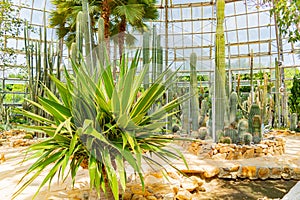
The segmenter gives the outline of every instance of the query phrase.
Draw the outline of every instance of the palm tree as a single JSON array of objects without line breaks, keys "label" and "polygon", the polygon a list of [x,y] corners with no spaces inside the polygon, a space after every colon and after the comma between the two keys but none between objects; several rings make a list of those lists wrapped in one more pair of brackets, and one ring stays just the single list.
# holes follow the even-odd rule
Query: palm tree
[{"label": "palm tree", "polygon": [[[155,19],[159,16],[157,10],[155,7],[155,0],[85,0],[89,5],[89,13],[91,21],[92,30],[96,32],[96,22],[101,16],[104,21],[104,37],[106,41],[107,48],[109,49],[109,37],[115,32],[112,30],[118,30],[119,44],[119,50],[121,56],[123,52],[124,43],[126,36],[126,28],[128,23],[135,28],[139,30],[145,30],[146,26],[144,22],[146,20]],[[58,27],[58,34],[59,38],[65,38],[69,47],[75,39],[76,23],[76,19],[78,12],[82,10],[82,0],[53,0],[52,3],[56,6],[56,10],[52,11],[51,16],[50,23],[52,27]]]},{"label": "palm tree", "polygon": [[[53,27],[57,28],[57,34],[59,38],[64,38],[68,47],[70,47],[73,42],[75,42],[76,24],[76,19],[79,12],[82,11],[82,1],[80,0],[52,0],[52,4],[56,6],[56,10],[51,11],[50,23],[51,27]],[[98,1],[88,0],[89,6],[89,12],[91,23],[91,27],[94,32],[96,29],[95,27],[96,23],[100,16],[100,11],[101,3],[102,2]]]},{"label": "palm tree", "polygon": [[144,22],[144,21],[157,19],[158,17],[158,12],[155,6],[155,0],[124,0],[119,3],[115,3],[113,13],[113,15],[117,17],[119,22],[117,25],[119,30],[118,37],[119,49],[120,59],[121,61],[124,47],[124,45],[126,29],[128,23],[132,26],[138,30],[143,32],[148,28]]}]

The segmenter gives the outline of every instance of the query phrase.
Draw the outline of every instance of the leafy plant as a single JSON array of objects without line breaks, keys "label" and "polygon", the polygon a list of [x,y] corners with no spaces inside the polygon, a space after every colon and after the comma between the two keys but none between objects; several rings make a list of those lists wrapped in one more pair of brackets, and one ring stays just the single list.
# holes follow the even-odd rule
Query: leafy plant
[{"label": "leafy plant", "polygon": [[288,102],[291,113],[296,113],[299,117],[300,111],[300,74],[296,74],[293,79],[293,85],[291,89],[291,93],[289,97],[289,101]]},{"label": "leafy plant", "polygon": [[275,0],[274,3],[273,8],[270,10],[272,15],[276,16],[276,21],[279,28],[279,31],[282,36],[288,36],[288,41],[291,42],[296,43],[294,42],[300,41],[300,33],[297,27],[299,27],[300,25],[300,19],[299,15],[300,11],[300,4],[299,0]]},{"label": "leafy plant", "polygon": [[[138,51],[131,63],[127,62],[124,55],[120,67],[120,74],[115,83],[110,65],[102,66],[100,61],[97,69],[88,68],[82,61],[80,66],[73,64],[74,76],[65,70],[66,83],[59,80],[54,76],[50,76],[56,85],[59,94],[58,98],[45,86],[46,97],[39,97],[38,103],[28,100],[33,105],[43,110],[49,114],[50,118],[46,118],[25,110],[17,111],[43,125],[31,127],[44,132],[49,136],[43,141],[30,147],[27,151],[35,153],[27,159],[38,158],[35,162],[27,171],[21,181],[27,176],[32,175],[18,190],[13,197],[17,196],[29,185],[51,164],[51,167],[36,193],[40,191],[41,187],[47,183],[51,184],[52,179],[56,175],[64,180],[70,173],[74,182],[77,171],[81,165],[87,165],[90,178],[90,187],[97,190],[99,196],[101,191],[114,196],[109,198],[119,199],[119,182],[123,191],[125,190],[126,176],[124,162],[128,163],[139,175],[143,186],[142,163],[143,158],[147,163],[161,165],[150,156],[155,155],[163,161],[172,166],[170,158],[181,158],[181,154],[175,149],[171,150],[171,146],[165,147],[175,139],[170,136],[155,134],[164,124],[163,119],[176,113],[176,109],[182,101],[187,100],[185,95],[166,104],[148,114],[151,107],[166,91],[174,74],[169,68],[161,74],[153,84],[138,96],[148,65],[137,75],[137,70],[140,51]],[[67,166],[71,169],[66,172]]]}]

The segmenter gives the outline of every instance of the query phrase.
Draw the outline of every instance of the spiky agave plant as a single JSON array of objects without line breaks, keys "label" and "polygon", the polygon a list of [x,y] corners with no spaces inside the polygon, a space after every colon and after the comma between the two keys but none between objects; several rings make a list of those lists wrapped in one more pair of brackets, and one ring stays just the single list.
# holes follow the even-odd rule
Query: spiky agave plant
[{"label": "spiky agave plant", "polygon": [[[35,152],[31,158],[38,158],[27,171],[23,178],[32,175],[18,190],[13,197],[17,196],[45,170],[47,166],[51,166],[35,195],[40,191],[41,187],[52,180],[55,175],[64,180],[70,173],[74,183],[76,177],[76,173],[80,165],[86,162],[89,169],[90,187],[96,189],[100,196],[101,190],[112,193],[114,199],[119,199],[119,182],[122,189],[125,190],[126,176],[124,162],[128,163],[139,175],[143,186],[142,163],[143,158],[149,164],[160,164],[149,156],[153,154],[157,156],[163,161],[171,165],[170,158],[180,158],[181,154],[176,149],[164,148],[175,139],[169,136],[155,134],[164,124],[161,120],[176,113],[175,109],[187,98],[181,97],[168,103],[149,114],[149,110],[152,106],[166,91],[175,72],[168,69],[159,76],[153,84],[140,95],[138,94],[148,67],[143,68],[141,72],[137,73],[140,51],[138,51],[131,63],[127,63],[125,57],[119,66],[121,70],[118,78],[115,82],[110,66],[101,66],[101,61],[96,69],[91,70],[83,63],[73,65],[74,75],[65,71],[66,82],[62,82],[52,75],[52,79],[56,84],[59,96],[58,98],[45,86],[46,97],[40,97],[38,103],[28,101],[43,110],[51,116],[49,119],[24,110],[19,111],[24,115],[43,124],[43,126],[36,126],[32,128],[45,132],[49,137],[43,141],[29,147],[28,152]],[[69,166],[70,172],[66,173],[67,166]]]}]

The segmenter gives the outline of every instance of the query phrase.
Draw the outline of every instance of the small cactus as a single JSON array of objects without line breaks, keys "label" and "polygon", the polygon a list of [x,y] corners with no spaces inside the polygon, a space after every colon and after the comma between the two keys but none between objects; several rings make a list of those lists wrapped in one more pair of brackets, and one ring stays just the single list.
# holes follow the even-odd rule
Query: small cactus
[{"label": "small cactus", "polygon": [[221,143],[228,144],[232,144],[232,141],[230,137],[224,137],[220,138],[219,142]]},{"label": "small cactus", "polygon": [[206,128],[200,128],[198,131],[198,138],[197,139],[205,140],[208,135],[208,132]]},{"label": "small cactus", "polygon": [[239,139],[237,130],[233,129],[228,129],[226,130],[225,131],[224,136],[226,137],[230,137],[232,141],[232,143],[236,143],[235,144],[239,142]]},{"label": "small cactus", "polygon": [[242,136],[242,144],[250,145],[253,140],[253,136],[249,133],[244,133]]},{"label": "small cactus", "polygon": [[218,130],[216,133],[217,138],[216,139],[218,142],[223,136],[224,138],[224,132],[222,130]]}]

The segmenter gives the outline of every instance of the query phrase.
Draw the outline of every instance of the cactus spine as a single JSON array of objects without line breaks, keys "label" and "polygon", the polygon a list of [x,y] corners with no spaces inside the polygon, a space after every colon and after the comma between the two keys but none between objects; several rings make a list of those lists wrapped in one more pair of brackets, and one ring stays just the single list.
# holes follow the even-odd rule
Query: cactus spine
[{"label": "cactus spine", "polygon": [[190,76],[191,96],[192,94],[191,103],[191,112],[192,126],[192,130],[194,131],[198,130],[199,126],[198,123],[199,107],[198,96],[197,77],[196,65],[197,63],[197,57],[196,53],[191,53],[190,58],[190,64],[191,72]]},{"label": "cactus spine", "polygon": [[292,131],[296,131],[298,122],[298,118],[296,113],[294,113],[291,115],[290,126],[290,130]]},{"label": "cactus spine", "polygon": [[225,113],[225,82],[226,84],[225,77],[226,73],[225,72],[225,48],[224,29],[223,25],[224,21],[225,0],[217,0],[216,4],[217,10],[217,20],[216,37],[215,42],[216,40],[215,63],[215,97],[215,130],[217,131],[219,130],[223,130],[224,125]]}]

